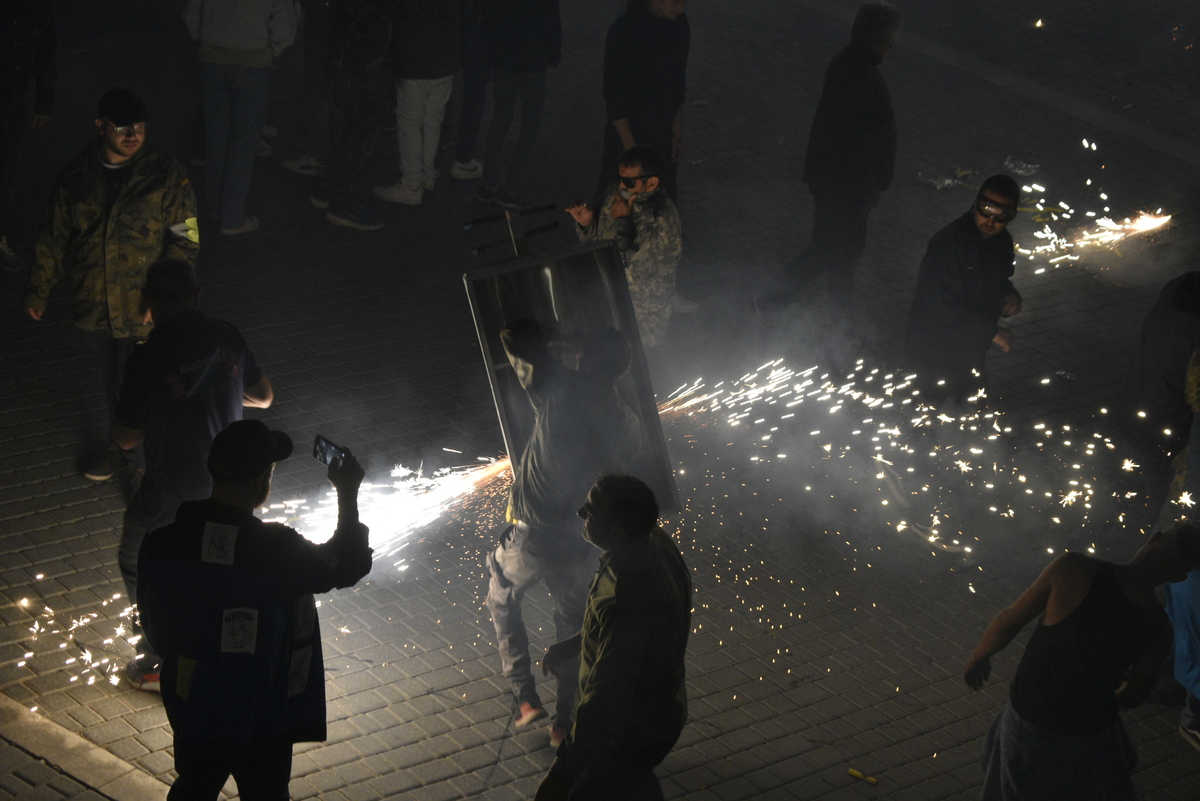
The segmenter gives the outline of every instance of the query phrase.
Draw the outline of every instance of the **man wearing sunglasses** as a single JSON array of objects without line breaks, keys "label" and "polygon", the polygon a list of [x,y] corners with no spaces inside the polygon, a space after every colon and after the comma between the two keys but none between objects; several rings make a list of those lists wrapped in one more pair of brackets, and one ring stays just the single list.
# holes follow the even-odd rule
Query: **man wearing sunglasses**
[{"label": "man wearing sunglasses", "polygon": [[618,181],[604,191],[594,207],[582,202],[566,209],[578,225],[576,231],[581,241],[616,240],[624,261],[631,298],[644,348],[656,346],[664,339],[673,307],[676,273],[682,250],[679,216],[673,202],[661,184],[667,163],[659,153],[647,145],[639,145],[626,151],[619,160]]},{"label": "man wearing sunglasses", "polygon": [[1014,271],[1014,245],[1006,227],[1016,214],[1020,191],[1015,181],[1007,175],[995,175],[984,181],[970,210],[938,232],[930,241],[918,273],[917,284],[907,326],[905,353],[917,372],[922,399],[935,403],[945,400],[961,402],[985,387],[986,354],[993,343],[1007,354],[1013,344],[1010,330],[997,325],[997,318],[1013,316],[1021,311],[1023,301],[1010,280]]},{"label": "man wearing sunglasses", "polygon": [[[199,249],[195,195],[185,168],[176,160],[153,147],[147,140],[147,110],[141,98],[129,89],[115,88],[102,96],[97,106],[95,139],[67,163],[52,191],[50,215],[35,244],[35,259],[23,303],[27,315],[37,322],[43,319],[52,288],[65,277],[71,287],[72,314],[104,385],[107,405],[102,430],[108,430],[126,360],[134,343],[146,338],[151,326],[145,322],[141,291],[150,265],[163,258],[178,259],[194,265]],[[95,481],[109,480],[126,461],[113,440],[84,465],[84,476]]]}]

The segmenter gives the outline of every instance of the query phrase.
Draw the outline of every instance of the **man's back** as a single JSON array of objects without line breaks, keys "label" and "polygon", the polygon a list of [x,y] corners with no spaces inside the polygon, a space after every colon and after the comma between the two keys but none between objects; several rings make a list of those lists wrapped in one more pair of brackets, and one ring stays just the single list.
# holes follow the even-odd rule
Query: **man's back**
[{"label": "man's back", "polygon": [[205,465],[213,437],[242,416],[244,389],[258,383],[264,375],[240,333],[230,323],[209,318],[194,308],[155,327],[146,342],[131,353],[114,419],[127,428],[144,430],[147,472],[154,475],[162,489],[176,492],[184,499],[206,497],[211,482]]}]

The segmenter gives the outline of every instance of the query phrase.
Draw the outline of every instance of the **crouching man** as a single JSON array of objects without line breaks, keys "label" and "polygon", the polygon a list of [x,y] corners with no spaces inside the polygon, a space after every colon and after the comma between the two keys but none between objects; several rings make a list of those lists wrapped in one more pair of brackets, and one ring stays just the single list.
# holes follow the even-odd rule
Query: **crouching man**
[{"label": "crouching man", "polygon": [[329,467],[328,476],[338,492],[339,518],[336,533],[325,544],[315,545],[287,526],[259,521],[253,513],[269,496],[275,463],[291,456],[291,438],[254,419],[234,422],[214,438],[207,465],[214,482],[210,499],[182,503],[172,524],[147,534],[139,554],[139,605],[146,637],[162,659],[161,693],[174,736],[176,778],[169,800],[215,799],[231,773],[243,798],[287,799],[294,743],[326,739],[324,680],[320,633],[313,594],[351,586],[370,571],[371,556],[366,527],[358,521],[357,496],[364,472],[349,451]]}]

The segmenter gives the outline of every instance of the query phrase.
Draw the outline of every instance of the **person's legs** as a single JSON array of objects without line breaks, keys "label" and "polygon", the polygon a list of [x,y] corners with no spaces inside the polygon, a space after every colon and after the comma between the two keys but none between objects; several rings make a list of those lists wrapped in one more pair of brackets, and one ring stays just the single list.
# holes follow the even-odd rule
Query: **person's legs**
[{"label": "person's legs", "polygon": [[577,778],[568,796],[569,801],[604,801],[618,798],[624,801],[660,801],[664,798],[661,787],[652,770],[665,758],[674,745],[674,741],[656,746],[640,748],[628,748],[612,747],[603,748],[591,759]]},{"label": "person's legs", "polygon": [[231,772],[230,748],[225,744],[181,741],[177,736],[174,740],[174,764],[178,775],[171,787],[166,801],[215,801]]},{"label": "person's legs", "polygon": [[521,107],[521,115],[520,128],[513,157],[503,185],[512,195],[518,195],[523,187],[526,170],[532,162],[546,97],[546,72],[522,73],[516,75],[517,81],[516,85]]},{"label": "person's legs", "polygon": [[[590,552],[565,564],[549,569],[545,575],[545,581],[554,601],[554,616],[556,641],[565,640],[580,632],[591,583],[598,566],[598,554]],[[569,730],[574,719],[578,688],[579,659],[575,658],[563,664],[556,682],[556,699],[554,727],[562,732]]]},{"label": "person's legs", "polygon": [[525,591],[541,577],[541,564],[524,552],[525,529],[515,526],[506,530],[494,552],[488,556],[489,585],[486,601],[495,627],[503,675],[510,680],[518,704],[525,703],[540,707],[541,703],[536,691],[536,683],[532,673],[527,634],[522,615],[521,602]]},{"label": "person's legs", "polygon": [[828,287],[830,299],[848,309],[851,304],[855,266],[865,249],[868,219],[870,208],[866,198],[858,197],[847,197],[842,199],[840,213],[841,242],[830,246],[834,253],[828,272]]},{"label": "person's legs", "polygon": [[761,309],[778,309],[797,301],[814,278],[836,265],[846,273],[831,282],[831,294],[843,292],[853,281],[853,266],[865,246],[866,204],[865,199],[834,193],[819,193],[814,195],[813,231],[808,247],[785,267],[777,279],[773,288],[763,293],[758,300]]},{"label": "person's legs", "polygon": [[382,114],[387,105],[383,96],[365,94],[348,100],[340,107],[345,116],[345,130],[331,158],[329,169],[329,186],[331,194],[330,210],[336,213],[354,213],[362,206],[366,198],[365,172],[381,129]]},{"label": "person's legs", "polygon": [[230,114],[220,210],[222,228],[236,228],[248,221],[245,206],[251,185],[256,147],[266,120],[270,86],[270,67],[229,67]]},{"label": "person's legs", "polygon": [[221,219],[222,209],[223,185],[232,113],[232,98],[227,82],[230,68],[226,65],[201,62],[201,99],[205,133],[205,174],[204,197],[207,213],[223,225],[227,224]]},{"label": "person's legs", "polygon": [[1189,730],[1200,732],[1200,698],[1190,692],[1188,692],[1181,715],[1181,726]]},{"label": "person's legs", "polygon": [[446,106],[450,98],[453,86],[453,75],[426,81],[426,92],[424,100],[424,111],[422,123],[422,133],[423,139],[421,156],[423,181],[428,181],[434,173],[435,163]]},{"label": "person's legs", "polygon": [[487,138],[484,160],[483,186],[492,190],[500,186],[500,160],[507,134],[512,122],[516,103],[518,74],[495,69],[493,76],[494,111]]},{"label": "person's legs", "polygon": [[[415,192],[421,188],[423,177],[423,142],[425,109],[429,81],[410,79],[396,79],[396,116],[398,145],[403,186],[407,190]],[[436,149],[436,134],[432,145]]]},{"label": "person's legs", "polygon": [[310,0],[303,3],[304,15],[302,38],[304,61],[305,119],[305,146],[308,154],[322,164],[327,164],[330,156],[330,129],[331,107],[324,93],[324,77],[330,37],[330,6],[328,0]]},{"label": "person's legs", "polygon": [[293,747],[290,741],[278,738],[257,740],[241,751],[234,761],[231,772],[237,784],[239,797],[243,801],[288,801]]},{"label": "person's legs", "polygon": [[475,148],[486,102],[486,91],[491,78],[491,68],[487,60],[486,46],[480,33],[473,38],[464,34],[462,66],[463,74],[463,94],[456,136],[455,161],[461,164],[467,164],[474,158]]}]

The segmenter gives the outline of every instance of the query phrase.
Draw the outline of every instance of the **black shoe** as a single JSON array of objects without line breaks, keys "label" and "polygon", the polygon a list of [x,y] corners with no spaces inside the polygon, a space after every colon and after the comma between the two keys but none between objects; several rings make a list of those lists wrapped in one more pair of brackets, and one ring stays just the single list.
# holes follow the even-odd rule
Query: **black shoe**
[{"label": "black shoe", "polygon": [[123,452],[110,448],[96,455],[84,465],[83,476],[91,481],[102,482],[110,480],[126,463],[126,458]]},{"label": "black shoe", "polygon": [[322,210],[327,210],[331,204],[331,193],[322,189],[313,189],[310,195],[310,202],[313,207]]}]

